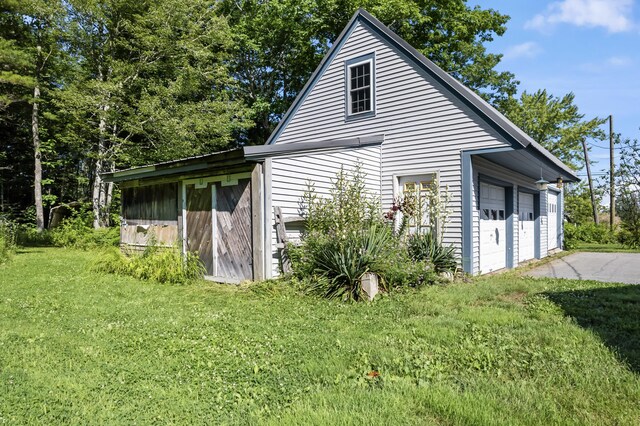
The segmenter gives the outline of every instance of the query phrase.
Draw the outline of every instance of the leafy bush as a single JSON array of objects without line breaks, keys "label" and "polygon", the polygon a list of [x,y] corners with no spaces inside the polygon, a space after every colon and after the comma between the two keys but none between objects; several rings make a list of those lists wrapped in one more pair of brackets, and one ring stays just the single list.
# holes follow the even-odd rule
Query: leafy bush
[{"label": "leafy bush", "polygon": [[619,242],[627,246],[636,248],[640,246],[640,192],[636,184],[633,189],[628,188],[622,190],[616,203],[618,215],[621,219],[621,224],[622,230],[619,235]]},{"label": "leafy bush", "polygon": [[579,242],[589,243],[606,244],[616,242],[616,236],[610,229],[608,224],[596,224],[592,222],[580,224],[565,223],[564,227],[564,243],[565,249],[574,249]]},{"label": "leafy bush", "polygon": [[93,228],[92,212],[82,205],[80,208],[73,210],[72,216],[63,220],[60,225],[53,229],[40,232],[33,225],[23,224],[18,227],[16,234],[17,244],[23,246],[54,246],[83,249],[118,246],[120,238],[120,231],[119,227],[111,227],[96,229]]},{"label": "leafy bush", "polygon": [[4,263],[9,260],[15,248],[16,242],[16,237],[15,226],[9,222],[4,221],[0,221],[0,264]]},{"label": "leafy bush", "polygon": [[374,225],[383,223],[378,199],[367,191],[365,181],[365,176],[359,165],[353,172],[346,172],[342,167],[337,174],[328,198],[318,196],[314,188],[310,183],[303,197],[301,209],[306,221],[306,231],[310,234],[316,232],[341,238],[353,236]]},{"label": "leafy bush", "polygon": [[618,242],[630,248],[640,248],[640,231],[633,232],[633,230],[626,227],[623,228],[617,235]]},{"label": "leafy bush", "polygon": [[16,241],[17,245],[22,246],[40,247],[45,246],[51,246],[52,244],[51,235],[49,231],[45,230],[41,232],[37,230],[35,226],[31,225],[22,224],[17,227],[16,232]]},{"label": "leafy bush", "polygon": [[446,247],[439,242],[432,232],[425,232],[411,235],[408,239],[407,246],[409,254],[414,261],[427,261],[431,263],[436,272],[440,273],[445,272],[455,272],[457,269],[457,263],[455,255],[455,248],[450,246]]},{"label": "leafy bush", "polygon": [[64,220],[61,225],[49,232],[52,244],[56,246],[78,248],[82,249],[113,246],[118,246],[120,239],[120,231],[119,227],[114,227],[95,229],[92,226],[84,217],[78,215]]},{"label": "leafy bush", "polygon": [[617,178],[616,188],[617,192],[615,205],[617,214],[621,221],[622,232],[620,235],[620,242],[628,246],[635,247],[640,246],[640,144],[639,140],[621,139],[618,142],[621,148],[619,166],[615,174]]},{"label": "leafy bush", "polygon": [[415,261],[409,256],[405,245],[395,245],[380,262],[381,277],[385,287],[389,290],[393,288],[404,287],[418,287],[422,285],[433,284],[440,280],[431,263],[427,261]]},{"label": "leafy bush", "polygon": [[308,279],[310,289],[329,298],[341,298],[345,300],[360,300],[362,296],[360,279],[367,272],[378,273],[377,263],[391,244],[391,230],[383,225],[377,198],[367,192],[364,174],[359,166],[350,174],[341,169],[337,174],[328,198],[318,196],[311,184],[302,199],[301,209],[306,220],[306,226],[301,248],[289,248],[288,252],[294,271],[300,279]]},{"label": "leafy bush", "polygon": [[163,248],[155,246],[150,246],[141,254],[132,253],[126,254],[118,249],[112,249],[97,261],[94,267],[95,271],[135,277],[139,279],[156,281],[160,283],[179,284],[186,284],[204,277],[205,269],[198,256],[192,253],[187,253],[184,257],[177,248]]}]

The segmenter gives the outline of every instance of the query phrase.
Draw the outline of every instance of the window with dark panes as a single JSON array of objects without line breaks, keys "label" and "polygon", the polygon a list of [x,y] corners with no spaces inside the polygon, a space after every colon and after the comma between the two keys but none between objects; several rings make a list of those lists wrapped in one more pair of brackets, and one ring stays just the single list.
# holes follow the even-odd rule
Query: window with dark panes
[{"label": "window with dark panes", "polygon": [[350,67],[350,113],[355,114],[372,111],[371,74],[371,62],[366,62]]}]

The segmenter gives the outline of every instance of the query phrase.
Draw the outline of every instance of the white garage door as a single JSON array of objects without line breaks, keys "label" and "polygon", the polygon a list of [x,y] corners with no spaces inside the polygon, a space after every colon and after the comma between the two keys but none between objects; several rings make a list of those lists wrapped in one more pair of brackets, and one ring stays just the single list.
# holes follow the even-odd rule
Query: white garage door
[{"label": "white garage door", "polygon": [[519,260],[520,262],[531,259],[535,257],[535,244],[534,211],[534,195],[526,193],[519,193],[519,233],[518,237],[519,253]]},{"label": "white garage door", "polygon": [[505,189],[497,186],[481,183],[480,190],[480,272],[485,273],[501,269],[506,267],[506,222],[505,199]]},{"label": "white garage door", "polygon": [[548,195],[548,207],[547,211],[548,223],[548,250],[554,249],[558,247],[558,204],[558,194],[549,190]]}]

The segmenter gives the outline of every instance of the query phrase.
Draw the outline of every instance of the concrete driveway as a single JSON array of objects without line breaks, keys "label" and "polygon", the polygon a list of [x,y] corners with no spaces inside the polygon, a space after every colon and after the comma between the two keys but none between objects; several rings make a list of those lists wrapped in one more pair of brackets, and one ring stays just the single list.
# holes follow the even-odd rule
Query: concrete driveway
[{"label": "concrete driveway", "polygon": [[579,252],[557,259],[528,271],[526,275],[538,277],[564,278],[586,280],[594,280],[606,282],[617,282],[631,284],[640,284],[640,253],[601,253]]}]

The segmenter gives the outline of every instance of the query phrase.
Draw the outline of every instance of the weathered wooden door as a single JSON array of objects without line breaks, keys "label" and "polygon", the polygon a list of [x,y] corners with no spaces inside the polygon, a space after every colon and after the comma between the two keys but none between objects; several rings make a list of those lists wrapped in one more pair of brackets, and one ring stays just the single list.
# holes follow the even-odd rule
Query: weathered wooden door
[{"label": "weathered wooden door", "polygon": [[220,183],[216,183],[216,219],[217,273],[218,277],[234,281],[253,280],[252,231],[251,193],[251,184],[250,179],[239,179],[237,185],[224,186]]},{"label": "weathered wooden door", "polygon": [[196,252],[205,266],[207,275],[214,275],[213,236],[213,219],[212,188],[210,184],[203,188],[196,188],[194,184],[186,185],[186,249],[191,252]]}]

